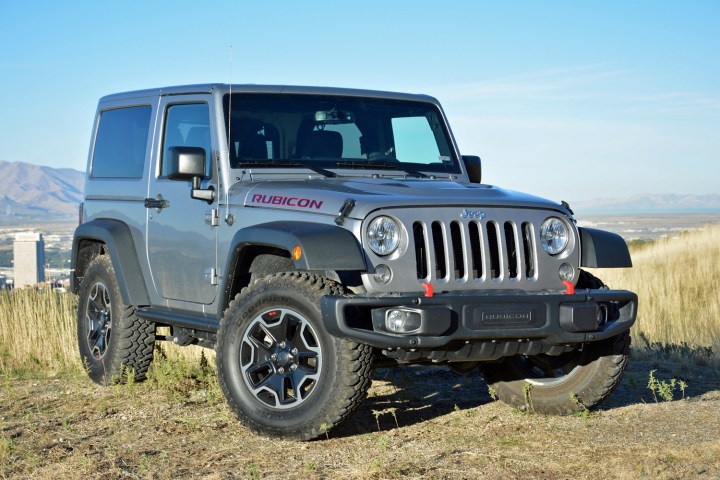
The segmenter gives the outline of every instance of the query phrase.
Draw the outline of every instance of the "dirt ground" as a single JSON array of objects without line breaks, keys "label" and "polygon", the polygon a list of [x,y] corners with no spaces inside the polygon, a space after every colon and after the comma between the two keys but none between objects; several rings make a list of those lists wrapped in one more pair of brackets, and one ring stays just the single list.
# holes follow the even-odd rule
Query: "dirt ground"
[{"label": "dirt ground", "polygon": [[[460,375],[439,367],[376,370],[371,395],[351,422],[325,439],[304,443],[266,439],[252,434],[231,417],[213,385],[196,385],[191,381],[170,390],[149,384],[102,388],[81,377],[41,379],[0,379],[0,478],[61,479],[67,478],[138,479],[194,478],[211,479],[258,478],[304,479],[427,478],[553,479],[616,478],[720,478],[720,375],[714,368],[635,360],[615,395],[600,409],[589,415],[557,417],[521,413],[491,399],[480,374]],[[655,401],[647,383],[651,369],[657,379],[683,379],[687,384],[684,394],[676,387],[674,401]]]}]

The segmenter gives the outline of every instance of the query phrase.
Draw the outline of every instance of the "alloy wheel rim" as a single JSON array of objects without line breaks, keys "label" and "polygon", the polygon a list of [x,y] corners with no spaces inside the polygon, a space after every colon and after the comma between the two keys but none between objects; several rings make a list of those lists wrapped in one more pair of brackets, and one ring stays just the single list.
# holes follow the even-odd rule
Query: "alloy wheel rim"
[{"label": "alloy wheel rim", "polygon": [[296,407],[306,402],[315,390],[322,370],[322,353],[317,333],[304,316],[292,309],[272,309],[264,312],[255,317],[245,331],[241,342],[239,360],[243,381],[255,398],[269,408],[284,409]]},{"label": "alloy wheel rim", "polygon": [[528,383],[537,386],[552,387],[563,383],[567,381],[578,372],[580,368],[579,359],[579,352],[574,352],[571,354],[565,354],[558,357],[544,356],[526,356],[520,357],[524,368],[528,373],[528,377],[524,380]]},{"label": "alloy wheel rim", "polygon": [[88,298],[86,312],[86,319],[87,333],[86,340],[92,356],[95,360],[100,360],[105,354],[109,345],[112,329],[112,310],[109,292],[103,283],[98,282],[91,287]]}]

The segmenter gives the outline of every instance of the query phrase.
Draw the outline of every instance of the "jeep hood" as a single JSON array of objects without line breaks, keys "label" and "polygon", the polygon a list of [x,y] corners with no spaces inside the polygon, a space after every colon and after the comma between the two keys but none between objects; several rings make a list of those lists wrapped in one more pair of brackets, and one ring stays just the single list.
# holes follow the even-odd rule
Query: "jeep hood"
[{"label": "jeep hood", "polygon": [[554,210],[570,215],[560,204],[541,198],[488,185],[462,184],[451,181],[419,179],[375,178],[341,178],[270,180],[235,184],[230,188],[228,202],[237,206],[309,211],[336,216],[346,199],[354,199],[355,205],[348,217],[362,219],[374,210],[392,207],[436,207],[441,206],[534,208]]}]

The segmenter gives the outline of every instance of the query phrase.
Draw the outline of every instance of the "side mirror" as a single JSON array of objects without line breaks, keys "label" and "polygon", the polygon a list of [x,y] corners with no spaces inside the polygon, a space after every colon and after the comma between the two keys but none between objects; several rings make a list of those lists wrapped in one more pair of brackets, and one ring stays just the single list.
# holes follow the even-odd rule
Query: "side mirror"
[{"label": "side mirror", "polygon": [[180,181],[192,180],[197,177],[202,179],[205,175],[205,163],[206,153],[203,148],[195,147],[171,147],[168,152],[169,154],[167,159],[168,163],[167,174],[168,179]]},{"label": "side mirror", "polygon": [[469,179],[470,183],[481,183],[482,174],[481,161],[480,157],[478,156],[463,155],[462,157]]},{"label": "side mirror", "polygon": [[212,203],[215,198],[215,192],[212,186],[207,189],[200,188],[201,181],[205,176],[205,171],[206,167],[205,163],[206,155],[205,149],[198,147],[171,147],[168,152],[168,168],[167,178],[176,181],[192,181],[191,198],[202,200]]}]

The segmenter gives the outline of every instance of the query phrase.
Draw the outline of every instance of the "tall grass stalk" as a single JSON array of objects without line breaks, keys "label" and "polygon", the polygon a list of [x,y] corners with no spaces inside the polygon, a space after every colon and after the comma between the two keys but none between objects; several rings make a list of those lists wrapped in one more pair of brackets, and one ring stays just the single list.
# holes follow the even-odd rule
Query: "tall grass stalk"
[{"label": "tall grass stalk", "polygon": [[649,342],[667,345],[676,344],[686,344],[692,347],[711,347],[716,357],[720,352],[720,295],[717,290],[720,283],[720,225],[711,225],[699,231],[686,233],[633,248],[631,252],[634,266],[630,269],[599,269],[592,271],[611,287],[635,291],[639,298],[638,320],[633,328],[636,334],[642,334]]},{"label": "tall grass stalk", "polygon": [[[77,296],[67,293],[58,293],[45,289],[18,289],[11,291],[0,288],[0,373],[34,373],[53,374],[78,372],[82,371],[77,344]],[[205,357],[214,362],[214,352],[198,347],[178,347],[168,342],[162,342],[164,355],[169,360],[179,362],[197,363],[204,352]]]},{"label": "tall grass stalk", "polygon": [[0,372],[42,370],[52,373],[79,370],[81,366],[77,352],[76,331],[76,297],[69,294],[60,294],[47,289],[40,290],[30,289],[19,289],[12,291],[0,289]]}]

